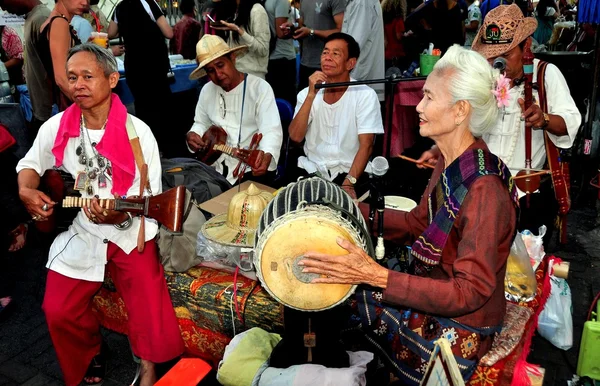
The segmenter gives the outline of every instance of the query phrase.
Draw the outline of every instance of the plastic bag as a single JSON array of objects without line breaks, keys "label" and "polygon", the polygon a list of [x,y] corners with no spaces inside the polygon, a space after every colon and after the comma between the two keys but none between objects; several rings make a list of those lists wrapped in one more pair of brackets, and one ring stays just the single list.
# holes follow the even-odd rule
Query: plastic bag
[{"label": "plastic bag", "polygon": [[531,265],[535,270],[545,255],[543,243],[543,238],[547,231],[547,227],[544,225],[538,229],[538,236],[534,235],[531,231],[525,230],[520,234],[527,250],[530,260]]},{"label": "plastic bag", "polygon": [[527,302],[533,300],[536,294],[537,284],[534,271],[531,265],[529,256],[521,235],[517,233],[509,254],[505,278],[505,296],[507,300],[515,302]]},{"label": "plastic bag", "polygon": [[253,248],[245,248],[220,244],[209,240],[200,231],[197,237],[196,254],[203,257],[204,261],[210,261],[233,267],[238,267],[243,271],[250,271],[254,269],[253,262]]},{"label": "plastic bag", "polygon": [[567,350],[571,348],[573,344],[572,302],[570,289],[565,279],[555,277],[551,275],[551,292],[543,310],[540,314],[537,329],[540,334],[555,346],[563,350]]}]

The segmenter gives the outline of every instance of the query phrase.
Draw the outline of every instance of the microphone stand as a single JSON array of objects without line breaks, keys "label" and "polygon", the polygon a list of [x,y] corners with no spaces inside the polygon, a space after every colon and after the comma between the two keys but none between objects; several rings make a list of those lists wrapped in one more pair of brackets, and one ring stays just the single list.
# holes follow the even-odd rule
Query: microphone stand
[{"label": "microphone stand", "polygon": [[385,99],[388,104],[386,106],[386,122],[387,132],[384,134],[386,139],[387,144],[385,154],[390,158],[391,146],[391,137],[393,113],[393,105],[395,93],[395,86],[397,83],[417,80],[425,80],[427,77],[406,77],[404,78],[399,75],[392,75],[382,79],[354,81],[345,82],[327,83],[316,84],[315,89],[342,87],[361,85],[378,84],[385,83],[386,86]]}]

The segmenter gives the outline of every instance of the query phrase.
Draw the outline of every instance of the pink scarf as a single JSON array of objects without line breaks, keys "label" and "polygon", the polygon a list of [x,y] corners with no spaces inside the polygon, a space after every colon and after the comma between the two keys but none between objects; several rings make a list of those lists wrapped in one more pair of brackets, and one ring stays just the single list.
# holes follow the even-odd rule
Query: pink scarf
[{"label": "pink scarf", "polygon": [[[111,193],[124,196],[132,185],[135,177],[135,162],[133,152],[129,140],[126,127],[127,117],[127,111],[117,95],[113,93],[111,97],[111,106],[103,137],[97,145],[95,149],[112,163],[112,175],[113,181]],[[63,164],[64,152],[69,138],[75,138],[80,136],[81,110],[75,103],[64,111],[52,151],[55,158],[55,167],[59,167]]]}]

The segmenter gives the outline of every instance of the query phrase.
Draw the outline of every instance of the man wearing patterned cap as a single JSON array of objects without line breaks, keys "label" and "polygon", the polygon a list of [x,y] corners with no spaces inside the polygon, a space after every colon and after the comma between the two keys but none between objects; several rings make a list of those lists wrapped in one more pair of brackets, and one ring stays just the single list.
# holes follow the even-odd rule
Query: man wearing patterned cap
[{"label": "man wearing patterned cap", "polygon": [[[548,64],[545,71],[544,82],[546,93],[547,113],[543,112],[540,106],[538,92],[534,86],[533,95],[534,104],[528,109],[524,109],[523,55],[525,45],[537,27],[537,21],[531,17],[524,17],[519,7],[514,4],[499,6],[488,13],[473,42],[472,49],[480,53],[492,63],[499,57],[506,61],[505,75],[511,80],[508,104],[499,115],[496,127],[483,137],[491,152],[499,156],[510,169],[514,176],[525,167],[526,150],[525,127],[532,127],[531,152],[531,169],[545,169],[547,157],[545,139],[560,149],[567,149],[572,146],[581,122],[581,115],[574,102],[565,79],[559,69],[552,64]],[[524,193],[519,191],[521,198],[521,213],[518,227],[520,231],[528,229],[535,233],[541,225],[545,225],[549,228],[544,238],[547,243],[554,227],[554,221],[559,208],[558,202],[554,192],[552,179],[548,176],[543,176],[539,192],[530,195],[529,200],[524,197]],[[433,149],[421,155],[420,161],[424,162],[436,159],[437,150]],[[533,83],[537,83],[537,73],[541,62],[534,58]],[[567,196],[558,199],[568,200]]]}]

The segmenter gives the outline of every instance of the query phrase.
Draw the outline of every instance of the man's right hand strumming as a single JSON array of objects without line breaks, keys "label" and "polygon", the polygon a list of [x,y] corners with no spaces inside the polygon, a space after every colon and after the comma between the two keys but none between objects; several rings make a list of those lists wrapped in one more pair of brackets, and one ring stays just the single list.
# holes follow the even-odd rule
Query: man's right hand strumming
[{"label": "man's right hand strumming", "polygon": [[422,154],[419,159],[418,159],[416,164],[418,168],[421,168],[424,169],[428,167],[423,164],[436,165],[440,156],[440,152],[438,148],[434,145],[431,149],[424,152]]},{"label": "man's right hand strumming", "polygon": [[206,145],[201,136],[194,132],[190,131],[188,133],[186,138],[188,145],[192,151],[196,152],[205,147]]},{"label": "man's right hand strumming", "polygon": [[308,96],[312,97],[316,96],[317,90],[315,89],[315,85],[317,84],[324,83],[327,81],[327,77],[324,73],[320,71],[315,71],[309,78],[309,89]]},{"label": "man's right hand strumming", "polygon": [[34,220],[39,221],[46,220],[53,212],[53,207],[55,204],[51,199],[51,198],[42,192],[36,189],[28,188],[24,187],[19,189],[19,197]]}]

